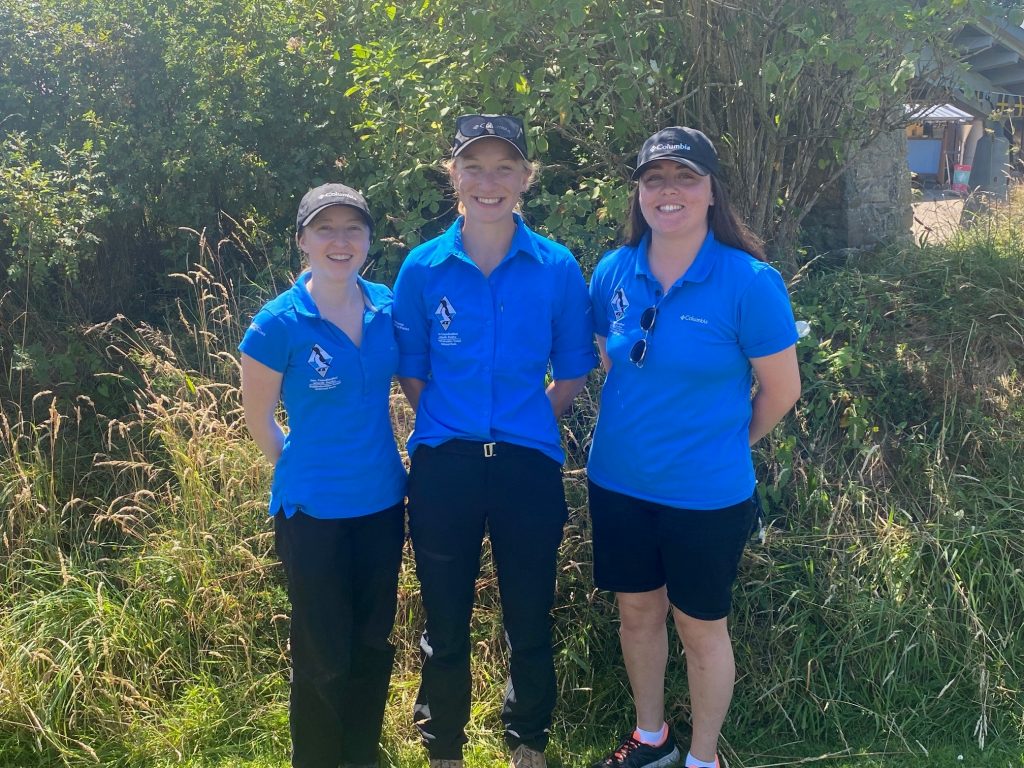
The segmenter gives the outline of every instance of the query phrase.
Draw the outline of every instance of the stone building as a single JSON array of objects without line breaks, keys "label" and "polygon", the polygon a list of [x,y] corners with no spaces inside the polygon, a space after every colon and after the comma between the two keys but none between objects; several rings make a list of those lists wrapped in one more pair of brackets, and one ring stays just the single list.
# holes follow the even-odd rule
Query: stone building
[{"label": "stone building", "polygon": [[944,90],[945,102],[937,104],[909,105],[913,127],[884,133],[858,154],[841,181],[838,223],[847,247],[859,247],[909,237],[913,218],[911,208],[911,166],[919,173],[924,167],[933,178],[925,180],[945,189],[1005,197],[1009,178],[1019,171],[1014,161],[1019,162],[1024,134],[1024,30],[997,23],[980,22],[963,27],[956,40],[965,57],[966,71]]}]

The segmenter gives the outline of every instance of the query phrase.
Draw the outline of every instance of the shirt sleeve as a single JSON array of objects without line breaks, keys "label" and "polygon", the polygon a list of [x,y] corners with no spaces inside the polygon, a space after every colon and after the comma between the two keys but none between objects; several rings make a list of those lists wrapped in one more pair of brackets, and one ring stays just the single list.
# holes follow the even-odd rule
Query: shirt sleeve
[{"label": "shirt sleeve", "polygon": [[280,318],[264,307],[254,317],[239,344],[239,350],[243,353],[272,369],[280,373],[284,372],[288,364],[289,348],[286,328]]},{"label": "shirt sleeve", "polygon": [[593,314],[586,284],[579,266],[575,259],[568,256],[563,272],[563,287],[561,300],[553,315],[551,364],[553,379],[571,379],[586,375],[596,364],[593,335],[594,331]]},{"label": "shirt sleeve", "polygon": [[781,276],[775,269],[768,267],[759,271],[740,299],[739,314],[739,340],[742,351],[747,358],[762,357],[779,352],[795,343],[798,337],[793,313],[787,291]]},{"label": "shirt sleeve", "polygon": [[608,296],[604,286],[604,276],[607,270],[601,266],[606,263],[607,259],[602,259],[595,268],[591,278],[589,289],[589,299],[591,304],[594,327],[596,335],[607,338],[609,331],[609,325],[607,309]]},{"label": "shirt sleeve", "polygon": [[414,378],[426,381],[430,375],[429,343],[429,333],[430,321],[423,307],[422,272],[407,260],[401,267],[395,284],[392,311],[393,322],[400,355],[397,376],[402,377]]}]

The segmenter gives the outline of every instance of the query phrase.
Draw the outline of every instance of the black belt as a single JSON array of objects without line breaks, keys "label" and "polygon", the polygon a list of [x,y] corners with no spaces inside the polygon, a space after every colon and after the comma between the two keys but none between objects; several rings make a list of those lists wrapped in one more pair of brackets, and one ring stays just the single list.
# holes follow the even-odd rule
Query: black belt
[{"label": "black belt", "polygon": [[433,450],[444,453],[471,456],[481,456],[485,458],[493,458],[499,456],[534,454],[539,453],[538,449],[530,448],[512,443],[495,441],[485,442],[461,439],[451,439],[434,447]]}]

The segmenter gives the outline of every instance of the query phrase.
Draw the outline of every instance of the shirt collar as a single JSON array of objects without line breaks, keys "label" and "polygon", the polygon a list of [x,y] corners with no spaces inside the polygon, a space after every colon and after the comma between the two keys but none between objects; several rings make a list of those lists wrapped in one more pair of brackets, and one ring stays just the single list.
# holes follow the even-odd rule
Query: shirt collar
[{"label": "shirt collar", "polygon": [[[703,282],[708,276],[716,260],[718,251],[717,242],[712,231],[709,229],[707,235],[693,261],[686,271],[672,286],[677,286],[685,282]],[[648,230],[636,247],[636,265],[635,274],[652,281],[657,281],[650,269],[648,252],[652,233]]]},{"label": "shirt collar", "polygon": [[[457,220],[438,238],[435,265],[442,263],[450,258],[460,258],[464,260],[471,261],[463,246],[462,233],[463,216],[459,216]],[[532,231],[525,223],[519,213],[513,213],[516,227],[508,252],[504,260],[520,253],[530,256],[537,261],[543,261],[537,249]]]},{"label": "shirt collar", "polygon": [[[320,318],[321,316],[308,290],[308,283],[311,278],[311,271],[307,269],[299,275],[292,289],[292,303],[298,313],[309,317]],[[358,274],[356,278],[364,298],[366,309],[375,313],[379,312],[379,298],[371,285]]]},{"label": "shirt collar", "polygon": [[298,276],[292,289],[292,303],[298,313],[310,317],[319,317],[319,313],[315,304],[308,290],[308,283],[311,278],[311,271],[307,269]]},{"label": "shirt collar", "polygon": [[377,286],[364,280],[361,276],[357,275],[357,281],[364,297],[364,303],[367,310],[373,313],[378,313],[381,311],[380,292]]}]

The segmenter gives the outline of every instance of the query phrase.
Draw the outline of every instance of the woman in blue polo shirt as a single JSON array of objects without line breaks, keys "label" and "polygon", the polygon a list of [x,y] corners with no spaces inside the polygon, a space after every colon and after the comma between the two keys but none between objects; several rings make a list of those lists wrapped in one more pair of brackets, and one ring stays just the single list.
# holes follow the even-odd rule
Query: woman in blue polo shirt
[{"label": "woman in blue polo shirt", "polygon": [[672,126],[648,138],[639,154],[631,200],[627,244],[605,255],[596,268],[590,286],[598,343],[606,373],[588,467],[590,502],[593,525],[595,583],[616,593],[621,619],[621,645],[636,708],[637,728],[597,765],[603,768],[660,768],[679,763],[680,754],[664,718],[664,679],[668,653],[666,617],[670,612],[685,649],[692,713],[693,735],[685,767],[717,767],[717,740],[733,691],[735,671],[727,620],[738,563],[754,517],[752,498],[755,482],[750,450],[793,406],[800,394],[794,319],[780,274],[764,262],[762,243],[735,216],[721,178],[716,150],[702,131]]},{"label": "woman in blue polo shirt", "polygon": [[[378,747],[394,654],[389,638],[395,616],[398,574],[404,537],[405,472],[394,439],[389,416],[389,388],[399,360],[391,315],[392,295],[385,286],[363,280],[359,275],[371,242],[373,223],[363,196],[342,184],[327,184],[311,190],[302,198],[297,215],[297,242],[309,263],[292,288],[263,306],[242,339],[242,392],[246,425],[274,470],[269,511],[274,517],[277,550],[285,568],[292,607],[290,643],[292,666],[290,722],[293,766],[305,768],[368,768],[378,764]],[[289,431],[285,433],[274,414],[280,400],[287,415]]]},{"label": "woman in blue polo shirt", "polygon": [[[469,114],[458,119],[448,170],[462,214],[447,232],[413,250],[402,265],[395,287],[394,319],[400,351],[399,379],[416,413],[416,426],[407,446],[412,459],[408,496],[410,532],[426,614],[422,678],[414,715],[433,768],[460,768],[470,710],[470,619],[485,527],[489,536],[497,572],[504,623],[510,651],[510,680],[501,716],[514,767],[542,768],[555,697],[550,611],[553,600],[557,551],[567,514],[560,469],[564,458],[556,419],[582,387],[595,362],[588,294],[579,266],[566,248],[531,231],[515,210],[535,171],[528,161],[523,124],[517,117]],[[549,365],[552,381],[545,388]]]}]

